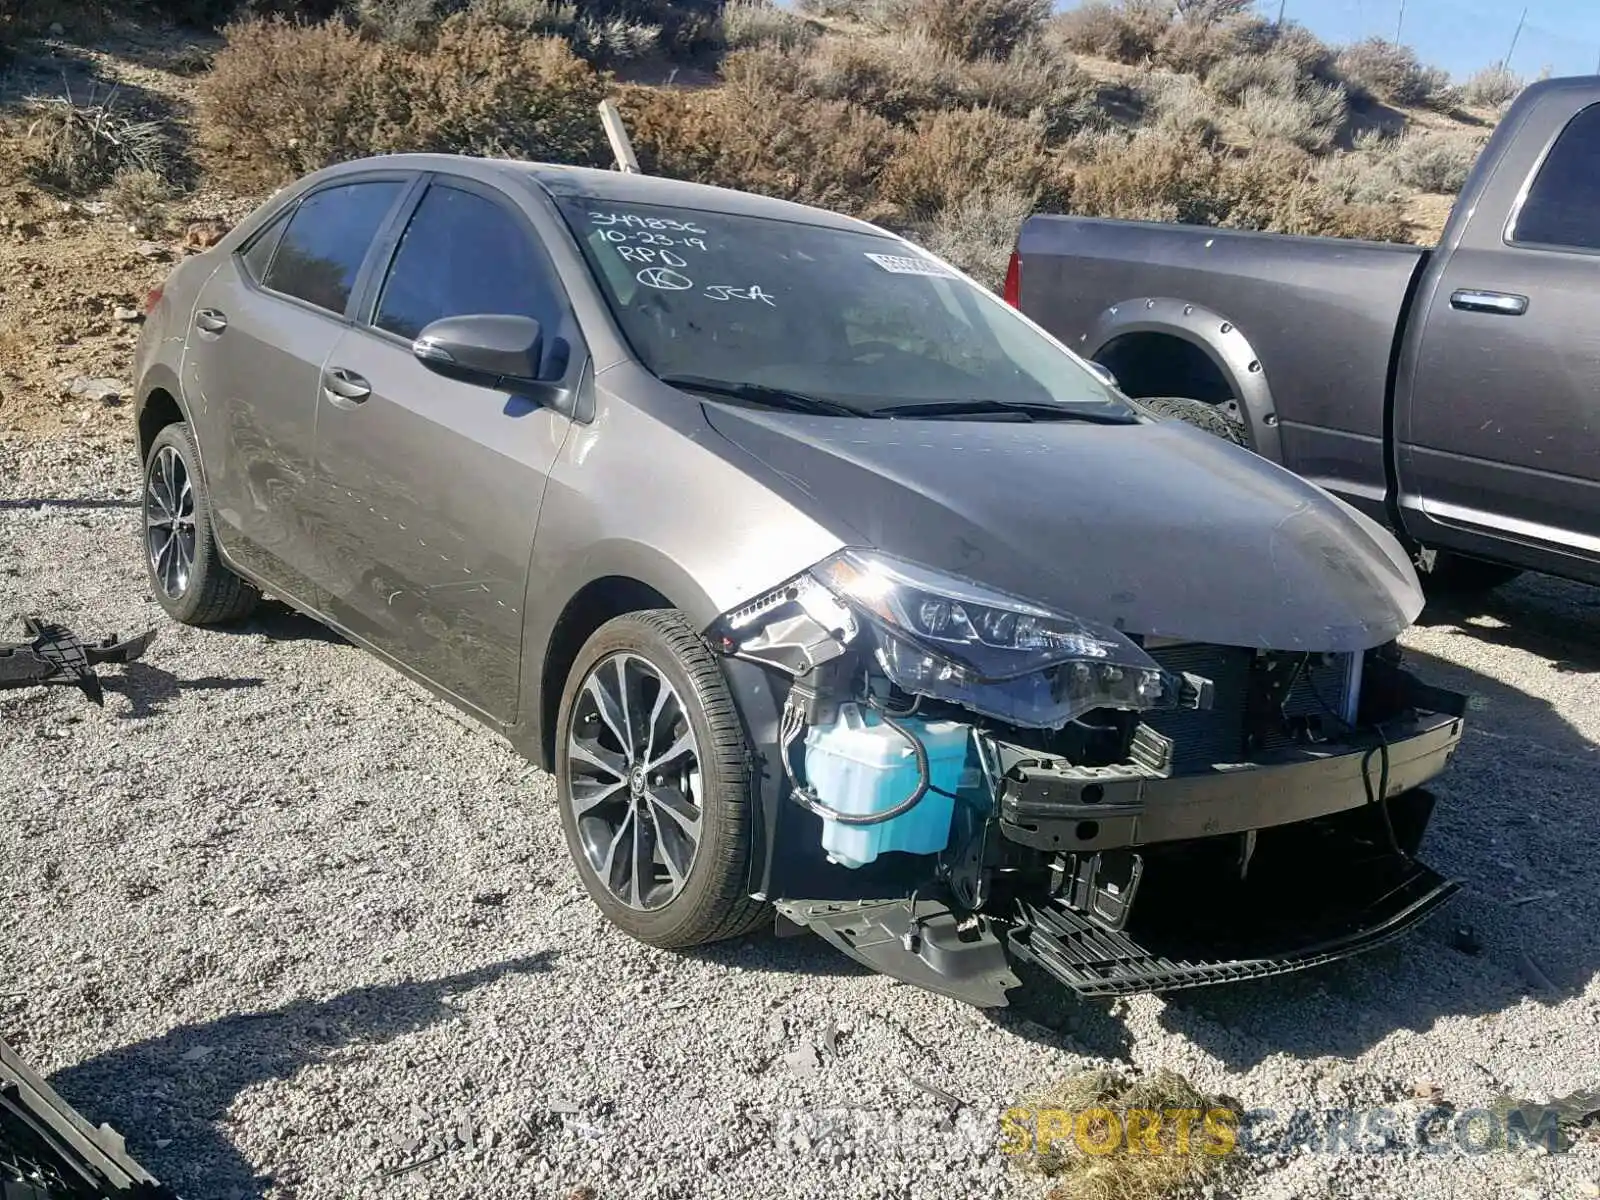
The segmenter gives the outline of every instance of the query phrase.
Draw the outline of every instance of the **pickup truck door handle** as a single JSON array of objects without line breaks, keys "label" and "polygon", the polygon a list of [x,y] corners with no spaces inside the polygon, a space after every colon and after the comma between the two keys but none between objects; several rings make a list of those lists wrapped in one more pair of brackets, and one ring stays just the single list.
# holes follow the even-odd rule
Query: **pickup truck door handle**
[{"label": "pickup truck door handle", "polygon": [[226,329],[228,324],[226,315],[217,309],[205,308],[197,311],[194,315],[193,322],[196,328],[202,332],[215,335],[220,334]]},{"label": "pickup truck door handle", "polygon": [[324,393],[331,402],[340,407],[352,407],[366,401],[371,396],[371,386],[364,378],[347,369],[335,367],[323,371],[322,382]]},{"label": "pickup truck door handle", "polygon": [[1451,293],[1451,306],[1457,310],[1480,312],[1519,317],[1527,312],[1529,304],[1527,296],[1484,290],[1462,289]]}]

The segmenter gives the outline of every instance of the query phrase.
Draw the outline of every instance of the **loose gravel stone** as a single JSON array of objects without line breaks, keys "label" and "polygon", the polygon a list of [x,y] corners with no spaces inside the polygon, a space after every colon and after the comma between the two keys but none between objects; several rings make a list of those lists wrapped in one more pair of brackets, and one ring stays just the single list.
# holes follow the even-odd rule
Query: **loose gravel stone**
[{"label": "loose gravel stone", "polygon": [[[19,616],[35,612],[93,637],[157,626],[159,639],[141,663],[107,670],[103,710],[66,688],[0,692],[0,1029],[90,1120],[112,1122],[144,1165],[191,1198],[538,1197],[628,1200],[734,1197],[974,1198],[1044,1194],[997,1149],[999,1113],[1023,1095],[1088,1066],[1171,1068],[1284,1124],[1295,1110],[1389,1109],[1396,1122],[1389,1152],[1276,1150],[1249,1159],[1228,1195],[1422,1198],[1582,1195],[1600,1173],[1600,1144],[1585,1140],[1563,1155],[1461,1151],[1447,1127],[1442,1153],[1419,1153],[1411,1132],[1437,1096],[1461,1112],[1510,1094],[1544,1099],[1600,1084],[1600,908],[1594,828],[1600,785],[1600,592],[1545,579],[1524,580],[1477,604],[1431,613],[1404,641],[1423,676],[1474,695],[1469,732],[1446,779],[1425,855],[1466,887],[1447,914],[1391,947],[1317,972],[1102,1006],[1045,997],[990,1015],[865,972],[814,939],[757,937],[676,955],[640,946],[603,923],[568,864],[549,778],[364,653],[275,604],[236,630],[196,631],[166,622],[149,596],[138,552],[137,472],[126,443],[0,437],[0,638],[17,636]],[[1535,962],[1551,988],[1526,983],[1523,956]]]}]

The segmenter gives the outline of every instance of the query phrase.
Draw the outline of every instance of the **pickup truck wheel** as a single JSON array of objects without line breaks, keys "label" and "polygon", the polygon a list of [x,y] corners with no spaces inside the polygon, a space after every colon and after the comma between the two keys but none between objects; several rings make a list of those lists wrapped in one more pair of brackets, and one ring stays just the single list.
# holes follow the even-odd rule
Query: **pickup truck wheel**
[{"label": "pickup truck wheel", "polygon": [[1217,406],[1204,401],[1181,397],[1145,397],[1134,400],[1135,404],[1158,418],[1180,420],[1239,446],[1249,448],[1248,436],[1243,425]]},{"label": "pickup truck wheel", "polygon": [[586,890],[607,918],[635,939],[664,948],[688,947],[746,933],[771,916],[768,906],[749,897],[750,755],[741,722],[717,659],[685,616],[678,610],[653,610],[623,615],[602,626],[582,648],[569,675],[560,706],[555,764],[560,812],[569,849]]},{"label": "pickup truck wheel", "polygon": [[1426,593],[1442,596],[1467,596],[1476,595],[1498,588],[1524,573],[1518,568],[1445,552],[1438,552],[1432,570],[1420,575]]},{"label": "pickup truck wheel", "polygon": [[184,624],[202,626],[237,621],[251,614],[261,597],[257,589],[230,570],[222,560],[214,538],[210,501],[198,468],[199,458],[189,426],[184,422],[163,427],[153,440],[145,462],[143,498],[143,552],[149,581],[155,600],[172,619]]}]

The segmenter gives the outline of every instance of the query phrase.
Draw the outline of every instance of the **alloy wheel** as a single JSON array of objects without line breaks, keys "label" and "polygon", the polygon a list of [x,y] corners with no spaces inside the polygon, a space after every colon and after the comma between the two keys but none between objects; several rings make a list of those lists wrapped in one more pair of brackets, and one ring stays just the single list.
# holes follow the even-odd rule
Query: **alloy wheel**
[{"label": "alloy wheel", "polygon": [[153,575],[167,596],[176,599],[184,595],[189,586],[196,551],[195,497],[186,464],[174,446],[163,445],[148,470],[144,507],[147,552]]},{"label": "alloy wheel", "polygon": [[590,868],[615,898],[632,909],[646,911],[660,908],[680,894],[687,883],[700,843],[703,811],[699,751],[688,712],[676,689],[650,661],[636,654],[624,652],[605,657],[590,670],[574,703],[567,738],[567,790],[582,847]]}]

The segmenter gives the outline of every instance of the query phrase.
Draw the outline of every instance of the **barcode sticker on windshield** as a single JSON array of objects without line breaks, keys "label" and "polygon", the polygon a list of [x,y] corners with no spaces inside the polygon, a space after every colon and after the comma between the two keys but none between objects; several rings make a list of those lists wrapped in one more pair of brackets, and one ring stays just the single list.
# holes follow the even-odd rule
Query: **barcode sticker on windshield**
[{"label": "barcode sticker on windshield", "polygon": [[900,274],[948,277],[950,272],[940,264],[923,258],[873,253],[864,255],[888,272]]}]

